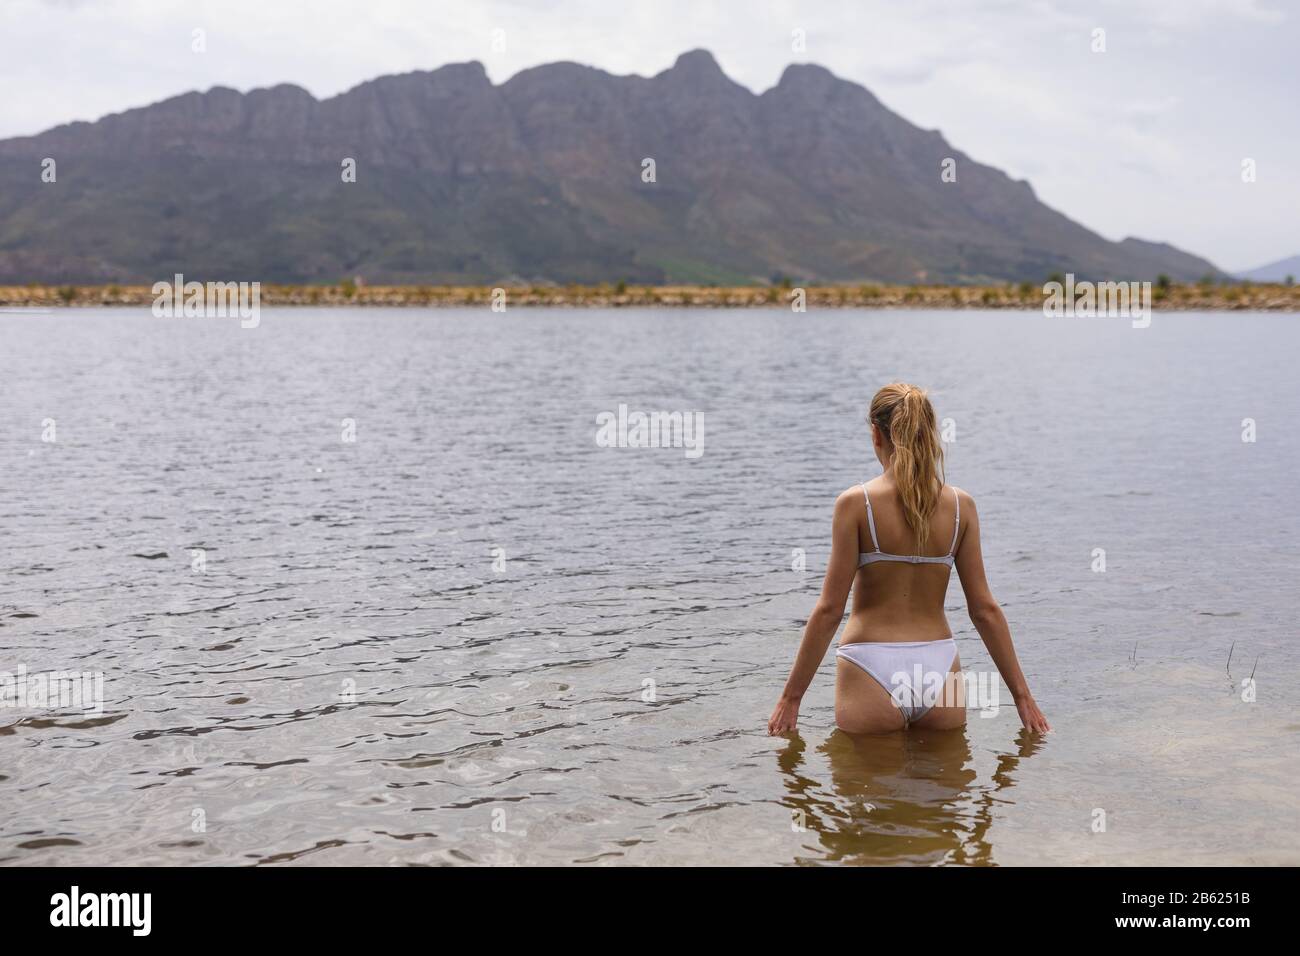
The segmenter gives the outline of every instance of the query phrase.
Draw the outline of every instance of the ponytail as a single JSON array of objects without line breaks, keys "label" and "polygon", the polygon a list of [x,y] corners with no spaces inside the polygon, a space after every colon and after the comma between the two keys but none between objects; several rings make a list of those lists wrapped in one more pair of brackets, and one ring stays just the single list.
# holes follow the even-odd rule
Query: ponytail
[{"label": "ponytail", "polygon": [[870,407],[870,419],[893,446],[892,470],[907,524],[922,550],[928,540],[930,519],[934,513],[944,481],[944,456],[933,408],[924,390],[910,384],[892,383],[876,393]]}]

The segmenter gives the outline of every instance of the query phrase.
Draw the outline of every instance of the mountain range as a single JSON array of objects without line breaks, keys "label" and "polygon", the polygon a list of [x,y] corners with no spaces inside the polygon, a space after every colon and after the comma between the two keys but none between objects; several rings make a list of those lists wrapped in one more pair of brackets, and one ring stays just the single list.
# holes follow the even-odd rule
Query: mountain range
[{"label": "mountain range", "polygon": [[1293,281],[1300,276],[1300,255],[1296,255],[1264,265],[1254,269],[1242,272],[1236,274],[1238,278],[1251,281],[1271,283],[1287,282],[1288,278]]},{"label": "mountain range", "polygon": [[[192,279],[330,282],[357,275],[375,283],[476,284],[509,281],[739,284],[780,280],[827,283],[1043,281],[1054,272],[1095,279],[1196,279],[1220,271],[1205,260],[1158,241],[1109,241],[1040,202],[1030,185],[965,156],[936,131],[922,130],[886,108],[871,92],[816,65],[790,65],[773,88],[758,95],[728,78],[710,54],[697,49],[654,77],[618,76],[566,61],[528,69],[495,86],[478,62],[377,78],[324,101],[291,84],[242,93],[222,87],[0,143],[0,282],[153,282],[179,272]],[[54,159],[54,182],[41,179],[45,159]],[[348,159],[355,161],[355,182],[343,181]]]}]

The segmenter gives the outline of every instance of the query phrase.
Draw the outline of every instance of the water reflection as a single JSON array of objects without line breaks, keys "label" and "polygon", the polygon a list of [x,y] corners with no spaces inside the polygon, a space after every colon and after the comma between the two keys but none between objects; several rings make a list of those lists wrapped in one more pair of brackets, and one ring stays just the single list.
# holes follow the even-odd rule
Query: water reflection
[{"label": "water reflection", "polygon": [[791,811],[793,820],[820,841],[820,851],[794,859],[796,864],[836,863],[934,865],[938,864],[989,865],[993,862],[988,836],[995,802],[1007,802],[1003,792],[1014,786],[1017,764],[1042,746],[1042,739],[1021,730],[1012,753],[999,753],[989,784],[979,784],[966,729],[951,731],[915,731],[906,734],[855,736],[837,730],[818,747],[830,765],[830,790],[804,772],[806,742],[797,734],[777,756],[787,792],[782,801]]}]

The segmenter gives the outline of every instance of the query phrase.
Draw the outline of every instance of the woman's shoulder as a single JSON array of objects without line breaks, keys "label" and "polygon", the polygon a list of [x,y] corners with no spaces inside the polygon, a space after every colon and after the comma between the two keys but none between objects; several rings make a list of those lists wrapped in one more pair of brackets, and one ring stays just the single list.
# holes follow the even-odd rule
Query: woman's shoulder
[{"label": "woman's shoulder", "polygon": [[975,504],[973,497],[968,492],[963,489],[951,484],[946,484],[944,490],[944,494],[956,494],[960,506],[964,508],[973,508]]},{"label": "woman's shoulder", "polygon": [[860,483],[849,487],[843,491],[837,496],[836,503],[837,510],[843,508],[855,506],[860,507],[864,507],[864,483]]}]

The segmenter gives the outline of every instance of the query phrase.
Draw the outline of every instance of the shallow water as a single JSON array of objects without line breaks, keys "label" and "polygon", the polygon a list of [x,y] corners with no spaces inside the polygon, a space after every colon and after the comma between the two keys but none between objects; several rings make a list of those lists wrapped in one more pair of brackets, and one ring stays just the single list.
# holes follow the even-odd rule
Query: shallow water
[{"label": "shallow water", "polygon": [[[1297,317],[1282,315],[1163,315],[1141,330],[1124,320],[1054,320],[1012,313],[482,311],[266,310],[256,330],[222,319],[167,320],[124,309],[0,316],[0,459],[4,474],[0,670],[103,672],[104,712],[0,708],[0,861],[10,864],[880,863],[1299,863],[1300,654],[1295,641],[1300,523],[1296,516]],[[876,471],[862,418],[872,390],[895,377],[925,383],[954,430],[948,476],[979,503],[989,577],[1010,621],[1029,682],[1055,730],[1041,742],[1025,738],[1006,690],[989,718],[972,712],[967,732],[853,741],[833,731],[833,655],[813,682],[795,741],[768,739],[764,728],[820,584],[835,494]],[[598,447],[595,417],[619,407],[704,413],[704,451]],[[954,581],[948,613],[966,668],[991,669]],[[1257,441],[1242,442],[1242,419],[1257,421]],[[1241,681],[1254,672],[1256,700],[1244,702]]]}]

